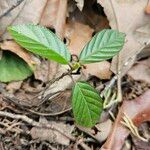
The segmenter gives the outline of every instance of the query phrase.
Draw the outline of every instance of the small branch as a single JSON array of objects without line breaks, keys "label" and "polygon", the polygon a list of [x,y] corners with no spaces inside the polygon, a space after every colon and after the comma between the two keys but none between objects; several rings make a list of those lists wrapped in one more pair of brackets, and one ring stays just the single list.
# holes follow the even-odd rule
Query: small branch
[{"label": "small branch", "polygon": [[41,116],[56,116],[64,113],[71,110],[73,108],[71,107],[69,108],[64,110],[56,113],[45,113],[37,112],[31,109],[27,109],[28,111],[34,114]]},{"label": "small branch", "polygon": [[12,6],[2,14],[0,15],[0,19],[1,19],[9,13],[23,2],[25,0],[18,0],[17,3]]},{"label": "small branch", "polygon": [[129,129],[133,135],[137,137],[141,140],[145,142],[149,142],[147,141],[149,140],[143,137],[139,134],[138,129],[133,123],[132,121],[126,113],[124,113],[123,119],[124,120],[120,122]]},{"label": "small branch", "polygon": [[41,128],[45,128],[57,131],[58,132],[69,139],[73,141],[75,141],[75,137],[68,135],[51,124],[43,124],[39,122],[37,122],[30,118],[24,115],[12,114],[12,113],[0,111],[0,116],[7,117],[14,119],[19,119],[33,126]]}]

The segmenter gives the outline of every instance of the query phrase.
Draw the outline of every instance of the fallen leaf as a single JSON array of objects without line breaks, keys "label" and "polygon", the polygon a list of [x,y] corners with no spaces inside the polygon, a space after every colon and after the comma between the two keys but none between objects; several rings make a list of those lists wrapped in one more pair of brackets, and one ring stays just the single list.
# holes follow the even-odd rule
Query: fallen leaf
[{"label": "fallen leaf", "polygon": [[10,92],[8,93],[13,93],[21,88],[21,86],[23,82],[24,81],[15,81],[17,82],[13,82],[9,83],[6,87],[6,90]]},{"label": "fallen leaf", "polygon": [[96,135],[94,135],[98,138],[96,139],[99,139],[100,142],[102,142],[106,140],[111,130],[112,126],[112,121],[109,119],[105,121],[94,126],[98,129],[99,133],[98,131]]},{"label": "fallen leaf", "polygon": [[97,5],[97,0],[87,0],[84,4],[84,6],[82,12],[78,9],[77,9],[75,4],[72,1],[72,4],[69,0],[70,4],[69,11],[69,18],[76,21],[77,22],[78,22],[88,25],[92,28],[93,28],[95,32],[98,32],[102,30],[102,29],[109,28],[109,24],[106,16],[104,16],[103,9],[98,3]]},{"label": "fallen leaf", "polygon": [[137,56],[137,60],[138,60],[150,57],[150,45],[148,46],[141,51]]},{"label": "fallen leaf", "polygon": [[138,126],[142,123],[146,121],[150,121],[150,109],[149,111],[150,105],[150,99],[149,101],[150,95],[150,90],[149,90],[143,94],[143,95],[139,97],[134,100],[130,101],[124,101],[120,109],[116,119],[113,125],[113,127],[110,134],[109,134],[108,138],[104,144],[101,149],[104,150],[112,149],[117,150],[121,150],[122,147],[126,138],[129,134],[130,132],[126,127],[122,125],[120,121],[121,121],[123,116],[124,116],[124,113],[128,115],[131,120],[132,118],[133,123],[137,126]]},{"label": "fallen leaf", "polygon": [[[33,139],[37,139],[37,138],[42,141],[45,140],[49,141],[51,143],[57,143],[59,144],[68,146],[70,142],[70,140],[65,136],[54,130],[41,128],[33,127],[30,132],[31,132],[31,135]],[[73,126],[59,122],[50,121],[50,122],[46,120],[47,119],[41,117],[39,123],[40,121],[43,125],[45,124],[49,124],[55,126],[55,128],[59,129],[64,133],[71,136],[71,132],[73,131],[74,127],[75,126]]]},{"label": "fallen leaf", "polygon": [[43,110],[45,111],[49,112],[48,111],[52,113],[56,113],[63,112],[63,111],[71,108],[71,90],[65,90],[67,91],[63,91],[58,94],[58,95],[51,99],[51,101],[48,107]]},{"label": "fallen leaf", "polygon": [[135,60],[136,56],[142,49],[146,47],[145,43],[149,44],[150,40],[150,35],[148,32],[148,36],[149,37],[145,38],[145,33],[141,32],[140,36],[137,34],[135,34],[139,28],[143,27],[148,24],[150,23],[150,21],[149,16],[144,13],[144,10],[148,2],[148,0],[142,1],[144,0],[132,0],[128,1],[122,0],[108,0],[102,1],[104,0],[98,0],[98,4],[99,2],[103,7],[109,21],[109,23],[112,29],[116,29],[122,32],[126,33],[126,42],[123,49],[122,50],[119,54],[119,55],[114,58],[112,62],[112,66],[111,68],[114,73],[119,73],[120,71],[123,76],[127,71],[133,64]]},{"label": "fallen leaf", "polygon": [[36,66],[36,68],[34,72],[35,79],[41,80],[43,82],[47,82],[53,79],[57,73],[58,69],[58,63],[57,63],[53,61],[45,60],[41,60],[41,63],[40,64]]},{"label": "fallen leaf", "polygon": [[24,60],[31,68],[35,68],[33,67],[37,64],[39,64],[39,63],[38,59],[34,57],[31,53],[25,50],[15,42],[13,41],[4,41],[0,46],[2,50],[8,50],[14,53]]},{"label": "fallen leaf", "polygon": [[112,72],[110,70],[110,66],[111,66],[109,62],[107,61],[103,61],[103,62],[88,64],[87,64],[85,69],[82,70],[84,74],[87,78],[91,75],[93,75],[101,79],[110,79],[112,74]]},{"label": "fallen leaf", "polygon": [[133,78],[135,80],[144,81],[148,83],[150,83],[150,58],[143,61],[140,61],[134,66],[129,70],[127,74]]},{"label": "fallen leaf", "polygon": [[47,4],[46,5],[40,21],[40,24],[46,26],[46,27],[50,27],[55,29],[57,35],[62,39],[63,39],[64,35],[64,28],[66,23],[67,7],[67,0],[47,0]]},{"label": "fallen leaf", "polygon": [[[25,4],[25,1],[21,0],[13,0],[15,1],[9,0],[4,0],[3,3],[1,1],[0,6],[0,13],[1,11],[0,16],[1,16],[0,23],[1,24],[0,29],[0,36],[1,36],[5,33],[7,26],[9,26],[13,21],[14,20],[15,20],[18,15],[23,8]],[[12,10],[13,11],[8,12],[9,9],[13,7],[14,6],[18,6],[16,7]],[[6,14],[6,15],[2,15],[4,14],[6,13]],[[7,12],[9,13],[7,14],[6,11]]]},{"label": "fallen leaf", "polygon": [[77,22],[71,21],[66,25],[65,34],[66,39],[67,37],[68,42],[67,46],[72,54],[79,55],[79,53],[80,53],[82,49],[92,37],[92,33],[95,31],[87,25]]},{"label": "fallen leaf", "polygon": [[[112,126],[112,121],[108,119],[108,120],[105,121],[97,124],[98,125],[95,125],[96,130],[97,128],[96,132],[93,128],[88,128],[81,126],[77,125],[78,128],[83,132],[84,132],[90,136],[94,139],[98,141],[100,143],[104,142],[108,136],[111,130]],[[106,127],[107,125],[107,129]]]},{"label": "fallen leaf", "polygon": [[[22,0],[22,4],[21,2],[20,5],[16,7],[12,10],[0,20],[0,25],[1,23],[0,30],[1,36],[3,36],[3,39],[10,38],[10,36],[7,32],[6,34],[5,32],[8,26],[13,25],[29,23],[33,23],[35,24],[39,23],[41,16],[41,14],[45,5],[47,0],[39,0],[41,1],[33,0]],[[0,12],[4,12],[6,11],[15,5],[18,1],[16,0],[13,2],[10,0],[4,0],[3,3],[0,3]]]}]

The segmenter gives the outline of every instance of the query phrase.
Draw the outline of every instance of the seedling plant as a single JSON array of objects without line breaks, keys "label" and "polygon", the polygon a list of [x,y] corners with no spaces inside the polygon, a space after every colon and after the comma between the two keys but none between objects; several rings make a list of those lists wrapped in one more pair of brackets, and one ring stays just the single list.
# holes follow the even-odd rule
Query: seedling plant
[{"label": "seedling plant", "polygon": [[[70,69],[67,71],[72,73],[83,69],[86,64],[94,63],[102,61],[107,60],[118,54],[118,53],[122,48],[124,44],[125,38],[125,34],[111,29],[106,29],[99,32],[88,42],[82,50],[77,59],[74,60],[67,47],[54,33],[45,28],[38,25],[28,24],[18,25],[9,27],[8,30],[16,42],[29,51],[40,56],[49,60],[52,60],[64,65],[68,65]],[[75,120],[76,124],[87,127],[91,127],[95,125],[99,121],[101,114],[103,110],[103,101],[99,94],[97,90],[85,81],[79,81],[75,83],[75,84],[72,90],[72,107]]]}]

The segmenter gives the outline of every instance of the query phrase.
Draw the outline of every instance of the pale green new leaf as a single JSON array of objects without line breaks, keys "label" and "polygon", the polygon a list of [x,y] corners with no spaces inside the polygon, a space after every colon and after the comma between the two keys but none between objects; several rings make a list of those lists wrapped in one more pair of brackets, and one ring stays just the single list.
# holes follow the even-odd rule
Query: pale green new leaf
[{"label": "pale green new leaf", "polygon": [[119,31],[108,29],[106,29],[96,34],[92,39],[83,49],[80,54],[79,59],[80,63],[83,64],[93,63],[98,62],[109,59],[116,55],[123,47],[125,39],[125,34],[123,33],[117,32]]},{"label": "pale green new leaf", "polygon": [[92,86],[85,82],[77,82],[74,87],[73,91],[72,100],[73,113],[75,118],[76,123],[79,125],[87,127],[91,127],[95,125],[99,120],[101,115],[102,109],[103,111],[102,100],[98,93]]},{"label": "pale green new leaf", "polygon": [[60,63],[64,64],[68,64],[70,62],[71,56],[64,43],[52,32],[45,28],[38,25],[26,24],[22,25],[18,25],[14,26],[8,28],[8,30],[16,41],[18,43],[23,47],[28,50],[32,52],[48,59],[53,60]]},{"label": "pale green new leaf", "polygon": [[21,80],[25,79],[30,76],[32,75],[32,71],[26,62],[18,56],[10,52],[6,51],[4,51],[1,59],[0,60],[0,81],[3,82],[7,82]]}]

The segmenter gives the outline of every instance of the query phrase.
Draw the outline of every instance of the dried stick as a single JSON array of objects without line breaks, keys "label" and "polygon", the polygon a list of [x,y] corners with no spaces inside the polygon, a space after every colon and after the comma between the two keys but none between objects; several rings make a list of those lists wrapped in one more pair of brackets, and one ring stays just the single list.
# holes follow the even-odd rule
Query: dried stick
[{"label": "dried stick", "polygon": [[7,117],[15,119],[19,119],[33,126],[40,128],[45,128],[57,131],[58,132],[67,138],[73,141],[75,141],[75,137],[65,134],[67,133],[62,133],[64,132],[60,130],[51,124],[43,124],[39,122],[37,122],[30,118],[25,115],[23,115],[13,114],[8,112],[0,111],[0,116]]}]

